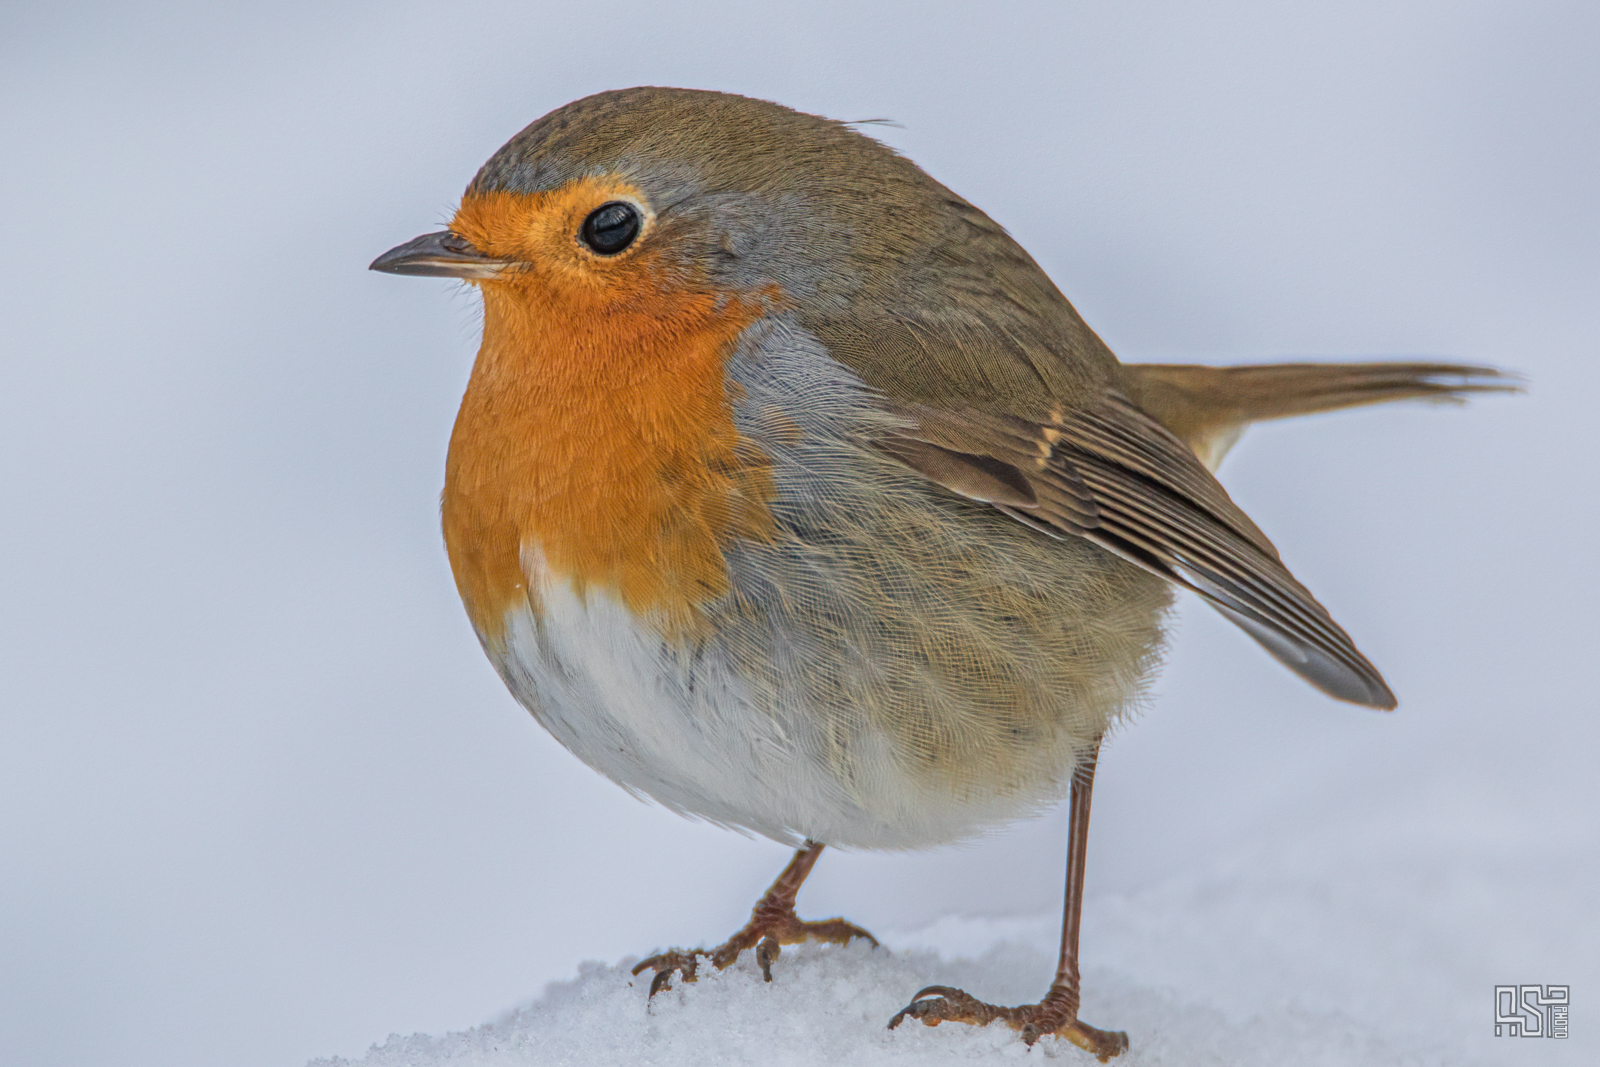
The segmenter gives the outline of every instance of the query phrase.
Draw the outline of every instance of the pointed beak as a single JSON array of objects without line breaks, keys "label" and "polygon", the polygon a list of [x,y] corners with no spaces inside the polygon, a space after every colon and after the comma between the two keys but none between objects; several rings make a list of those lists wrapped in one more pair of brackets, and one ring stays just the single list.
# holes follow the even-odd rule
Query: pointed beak
[{"label": "pointed beak", "polygon": [[406,275],[452,277],[471,280],[491,279],[512,265],[514,261],[495,259],[486,256],[464,238],[447,230],[423,235],[387,251],[372,262],[368,269],[383,272]]}]

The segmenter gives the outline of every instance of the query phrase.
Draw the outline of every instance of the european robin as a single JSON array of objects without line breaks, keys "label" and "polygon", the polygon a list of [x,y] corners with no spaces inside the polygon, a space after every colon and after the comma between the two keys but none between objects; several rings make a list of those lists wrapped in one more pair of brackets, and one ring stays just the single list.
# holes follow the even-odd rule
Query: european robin
[{"label": "european robin", "polygon": [[373,270],[464,279],[483,294],[483,340],[451,439],[441,515],[455,581],[482,646],[512,693],[569,751],[628,790],[681,813],[793,843],[799,851],[740,932],[714,951],[673,951],[648,959],[653,993],[706,957],[721,968],[752,947],[768,980],[781,943],[871,937],[846,921],[803,922],[794,897],[825,845],[906,850],[954,841],[1070,797],[1069,854],[1060,970],[1040,1003],[998,1008],[950,987],[924,988],[893,1020],[1008,1022],[1030,1042],[1055,1033],[1106,1059],[1127,1047],[1127,1037],[1079,1021],[1078,925],[1093,776],[1101,736],[1130,710],[1157,663],[1174,585],[1192,589],[1313,686],[1340,700],[1387,710],[1396,700],[1378,673],[1211,474],[1249,422],[1398,399],[1445,398],[1512,387],[1492,368],[1424,363],[1212,367],[1121,364],[1029,255],[984,213],[852,125],[717,92],[641,87],[591,96],[543,116],[497,151],[472,180],[449,227],[385,252]]}]

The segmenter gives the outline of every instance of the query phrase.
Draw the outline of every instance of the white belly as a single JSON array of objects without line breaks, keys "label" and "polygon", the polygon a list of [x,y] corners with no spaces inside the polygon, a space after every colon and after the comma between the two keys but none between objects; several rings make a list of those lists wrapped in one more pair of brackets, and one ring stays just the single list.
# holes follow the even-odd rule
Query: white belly
[{"label": "white belly", "polygon": [[612,597],[592,591],[580,598],[564,580],[540,583],[541,618],[525,607],[509,616],[502,655],[490,654],[511,691],[563,745],[590,766],[637,795],[647,796],[678,813],[756,832],[789,844],[808,838],[846,847],[895,848],[923,846],[969,835],[988,812],[967,810],[950,795],[942,805],[889,771],[894,763],[887,740],[859,736],[851,747],[853,772],[874,767],[867,790],[847,785],[830,759],[825,715],[753,699],[748,684],[730,666],[725,652],[711,644],[692,650],[675,650]]}]

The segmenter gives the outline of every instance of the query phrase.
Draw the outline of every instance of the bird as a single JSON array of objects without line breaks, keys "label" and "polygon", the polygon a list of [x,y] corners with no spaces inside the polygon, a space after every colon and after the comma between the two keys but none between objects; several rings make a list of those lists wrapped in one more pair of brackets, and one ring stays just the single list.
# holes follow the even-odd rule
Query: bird
[{"label": "bird", "polygon": [[1491,367],[1435,362],[1266,364],[1225,367],[1121,363],[1030,255],[994,220],[861,127],[748,97],[706,90],[640,87],[598,93],[557,108],[516,134],[472,178],[447,228],[394,247],[370,264],[377,272],[461,279],[482,293],[482,340],[450,439],[440,516],[453,577],[479,642],[511,693],[567,750],[628,791],[676,813],[784,842],[797,852],[740,930],[717,948],[660,952],[634,969],[653,972],[650,996],[753,949],[766,981],[785,943],[877,941],[847,920],[801,921],[795,897],[825,847],[908,851],[958,841],[1068,801],[1070,818],[1060,960],[1051,986],[1036,1004],[996,1006],[954,987],[925,987],[890,1022],[1009,1024],[1030,1044],[1051,1034],[1106,1060],[1128,1048],[1128,1035],[1082,1021],[1078,937],[1094,772],[1102,738],[1139,704],[1161,657],[1175,589],[1190,589],[1312,686],[1342,702],[1390,710],[1397,701],[1382,677],[1213,476],[1222,458],[1250,423],[1400,399],[1448,400],[1517,388],[1514,377]]}]

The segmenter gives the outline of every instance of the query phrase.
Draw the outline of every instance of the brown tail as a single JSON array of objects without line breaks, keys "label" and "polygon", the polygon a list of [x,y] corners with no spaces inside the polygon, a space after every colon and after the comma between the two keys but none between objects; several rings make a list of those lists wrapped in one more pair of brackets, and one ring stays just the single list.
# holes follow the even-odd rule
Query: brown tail
[{"label": "brown tail", "polygon": [[1469,365],[1391,362],[1330,364],[1308,363],[1214,367],[1194,365],[1124,364],[1132,400],[1190,446],[1209,469],[1214,470],[1248,423],[1410,398],[1462,404],[1470,393],[1521,391],[1520,378],[1493,368]]}]

